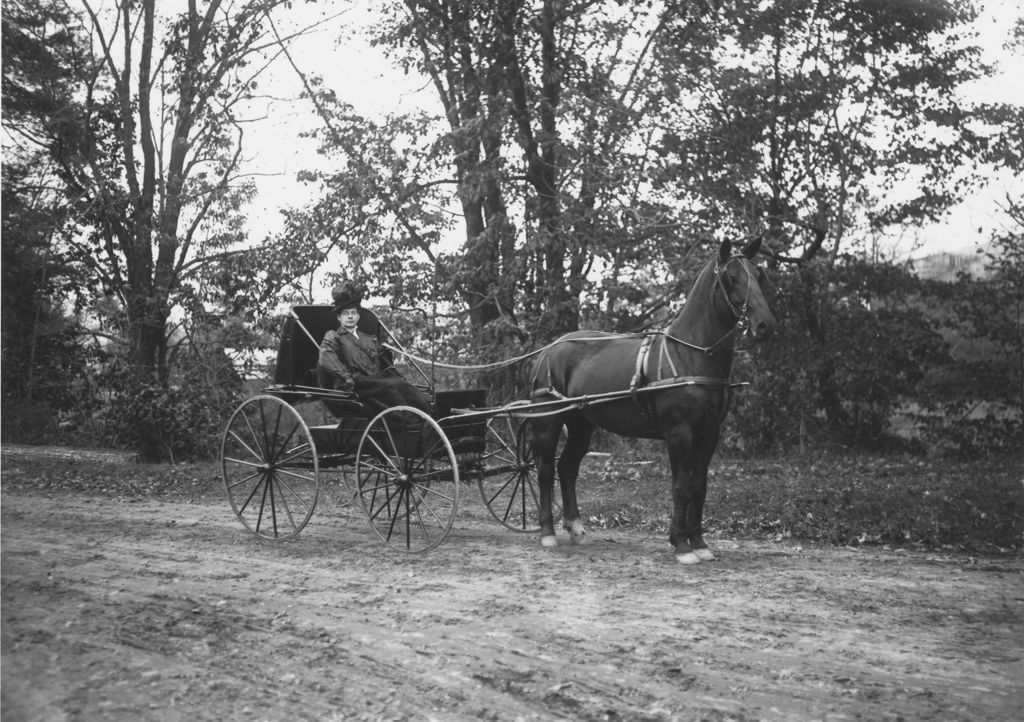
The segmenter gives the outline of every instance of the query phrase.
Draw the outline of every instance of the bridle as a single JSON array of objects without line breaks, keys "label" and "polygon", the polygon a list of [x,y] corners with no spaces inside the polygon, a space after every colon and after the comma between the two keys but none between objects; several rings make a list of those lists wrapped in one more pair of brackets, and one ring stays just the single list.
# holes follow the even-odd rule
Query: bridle
[{"label": "bridle", "polygon": [[[638,388],[643,384],[650,355],[655,339],[660,336],[664,341],[657,355],[657,371],[655,380],[646,382],[648,386],[671,384],[697,385],[727,388],[738,384],[731,384],[727,373],[719,376],[682,376],[667,349],[667,341],[672,342],[712,357],[717,348],[748,328],[749,324],[749,312],[750,290],[754,281],[754,275],[744,260],[751,260],[742,254],[734,254],[723,262],[715,259],[714,273],[715,277],[711,291],[712,295],[711,301],[713,306],[717,290],[720,286],[727,305],[736,320],[721,338],[709,346],[701,346],[673,336],[666,330],[646,334],[637,353],[635,371],[630,384],[631,393],[643,411],[647,412],[637,395]],[[733,261],[738,261],[747,275],[747,287],[742,306],[738,308],[731,298],[731,290],[735,288],[726,271]],[[667,362],[671,375],[667,378],[662,376],[662,362]],[[698,279],[713,261],[709,260],[699,275]]]},{"label": "bridle", "polygon": [[[734,254],[723,262],[715,261],[714,273],[715,278],[712,290],[712,303],[716,291],[720,286],[725,302],[735,318],[733,326],[727,331],[723,337],[709,346],[700,346],[671,335],[666,331],[657,331],[655,335],[662,335],[666,339],[691,349],[703,352],[709,356],[721,345],[736,335],[745,332],[749,325],[749,307],[750,291],[754,278],[747,264],[741,262],[748,259],[744,255]],[[727,272],[728,266],[734,261],[739,261],[748,278],[746,292],[742,306],[737,308],[731,297],[730,292],[733,287]]]},{"label": "bridle", "polygon": [[[716,263],[714,288],[721,287],[724,298],[728,307],[736,319],[735,327],[744,332],[749,324],[749,306],[750,290],[754,281],[754,277],[748,265],[741,262],[748,259],[740,254],[734,254],[723,263]],[[741,267],[747,275],[747,281],[746,292],[742,306],[738,310],[731,297],[732,283],[727,272],[728,266],[734,261],[740,261]]]}]

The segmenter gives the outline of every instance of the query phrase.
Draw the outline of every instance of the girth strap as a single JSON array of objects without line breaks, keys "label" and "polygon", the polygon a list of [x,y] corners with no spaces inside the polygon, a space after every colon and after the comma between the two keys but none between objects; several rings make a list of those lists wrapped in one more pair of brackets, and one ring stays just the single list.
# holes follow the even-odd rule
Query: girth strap
[{"label": "girth strap", "polygon": [[667,360],[669,366],[673,377],[679,376],[679,373],[668,349],[668,341],[667,334],[662,333],[662,342],[658,356],[658,365],[657,378],[660,379],[664,378],[664,362]]},{"label": "girth strap", "polygon": [[636,393],[636,389],[644,382],[644,371],[651,346],[654,340],[655,334],[646,334],[642,343],[639,348],[636,359],[635,371],[630,383],[630,391],[635,399]]}]

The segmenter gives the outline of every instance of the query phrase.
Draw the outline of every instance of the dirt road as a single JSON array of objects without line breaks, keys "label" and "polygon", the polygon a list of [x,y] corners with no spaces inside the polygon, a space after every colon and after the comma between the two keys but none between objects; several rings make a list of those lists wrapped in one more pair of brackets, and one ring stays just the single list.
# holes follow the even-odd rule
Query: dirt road
[{"label": "dirt road", "polygon": [[596,532],[585,546],[543,549],[535,536],[517,535],[487,521],[480,501],[469,500],[448,540],[433,553],[412,557],[385,552],[342,493],[322,505],[300,538],[284,544],[257,543],[219,500],[133,501],[69,493],[49,496],[8,489],[2,497],[2,684],[4,721],[39,720],[548,720],[1007,720],[1024,718],[1024,560],[839,549],[711,539],[720,560],[693,568],[677,565],[661,535]]}]

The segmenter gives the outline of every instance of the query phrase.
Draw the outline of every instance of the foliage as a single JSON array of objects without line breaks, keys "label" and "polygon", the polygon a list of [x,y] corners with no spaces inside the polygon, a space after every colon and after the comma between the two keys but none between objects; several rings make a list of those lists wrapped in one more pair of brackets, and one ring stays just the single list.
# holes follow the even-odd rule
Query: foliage
[{"label": "foliage", "polygon": [[[355,115],[326,91],[314,95],[324,122],[324,152],[332,158],[332,173],[309,176],[322,183],[323,197],[305,213],[297,214],[289,234],[331,239],[354,274],[365,276],[374,291],[390,294],[397,304],[423,307],[437,301],[444,311],[465,320],[479,360],[495,360],[494,351],[513,343],[537,346],[580,323],[582,312],[602,322],[635,287],[635,266],[645,266],[643,285],[659,292],[691,263],[695,241],[680,241],[669,206],[643,200],[644,176],[628,174],[629,167],[642,167],[651,151],[652,126],[659,97],[649,80],[652,61],[644,42],[657,26],[656,10],[636,7],[625,13],[615,2],[556,8],[554,3],[448,1],[438,4],[411,1],[386,5],[376,38],[405,69],[425,74],[436,90],[443,117],[413,115],[373,122]],[[463,222],[461,245],[451,252],[441,241],[456,234],[455,219]]]},{"label": "foliage", "polygon": [[954,344],[952,357],[944,364],[931,370],[927,392],[921,395],[922,409],[919,418],[930,444],[962,455],[973,456],[1019,447],[1024,431],[1024,267],[1024,212],[1019,204],[1010,208],[1009,216],[1012,226],[996,237],[986,254],[988,274],[983,279],[961,274],[955,282],[930,284],[930,296],[935,300],[933,312]]},{"label": "foliage", "polygon": [[2,371],[4,438],[36,433],[42,438],[56,435],[59,415],[76,403],[78,380],[93,351],[80,342],[81,325],[68,312],[81,298],[86,279],[56,249],[67,213],[65,200],[54,190],[53,171],[44,149],[31,142],[44,132],[38,121],[43,116],[60,125],[72,104],[71,67],[82,50],[77,38],[62,27],[70,16],[65,8],[34,0],[3,4],[3,122],[7,140],[4,145],[2,193],[2,319],[3,355]]},{"label": "foliage", "polygon": [[[966,105],[953,90],[987,73],[966,25],[977,15],[973,3],[886,3],[840,0],[763,3],[752,0],[732,0],[707,7],[690,3],[666,3],[666,30],[657,48],[673,103],[666,111],[688,119],[665,133],[659,183],[695,198],[699,211],[712,222],[752,233],[766,228],[773,251],[782,252],[805,243],[790,235],[790,221],[827,232],[830,261],[844,251],[847,229],[870,202],[880,204],[871,216],[878,225],[937,216],[956,201],[969,186],[969,176],[949,174],[951,164],[966,169],[988,152],[988,137],[976,131],[987,119],[999,124],[1004,108]],[[917,191],[913,196],[891,191],[910,182]]]},{"label": "foliage", "polygon": [[239,387],[234,390],[219,384],[210,386],[198,367],[192,367],[178,382],[166,385],[152,381],[139,380],[124,368],[113,372],[121,381],[120,385],[113,384],[118,378],[106,379],[108,384],[119,388],[104,406],[99,421],[105,435],[104,441],[111,447],[137,450],[143,459],[167,458],[173,462],[212,458],[217,455],[219,443],[228,414],[237,403]]},{"label": "foliage", "polygon": [[32,206],[33,195],[26,188],[26,170],[17,165],[3,164],[3,181],[2,285],[2,318],[3,352],[2,375],[5,420],[12,405],[51,403],[58,409],[66,407],[68,381],[75,378],[89,359],[89,354],[79,341],[79,326],[75,319],[66,317],[60,304],[65,290],[76,282],[74,274],[54,261],[47,249],[54,230],[49,202],[36,196],[39,205]]},{"label": "foliage", "polygon": [[797,272],[779,275],[771,290],[771,303],[778,319],[777,337],[756,347],[738,361],[735,375],[752,383],[751,391],[740,390],[729,430],[740,438],[732,443],[752,452],[835,443],[868,448],[884,448],[893,412],[907,399],[921,398],[927,370],[949,360],[944,341],[921,303],[921,282],[908,269],[846,257],[833,267],[815,262]]}]

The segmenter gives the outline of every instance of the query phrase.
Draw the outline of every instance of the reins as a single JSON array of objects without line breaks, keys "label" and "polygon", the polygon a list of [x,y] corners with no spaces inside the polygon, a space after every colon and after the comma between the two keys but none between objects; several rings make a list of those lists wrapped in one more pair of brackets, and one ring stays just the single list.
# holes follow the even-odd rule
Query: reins
[{"label": "reins", "polygon": [[487,364],[465,365],[451,364],[429,360],[411,353],[402,348],[385,343],[384,347],[414,361],[425,364],[432,364],[438,367],[453,370],[477,371],[494,370],[510,366],[521,362],[543,353],[549,349],[561,343],[570,342],[582,342],[616,340],[630,338],[636,338],[642,334],[615,334],[591,337],[571,338],[560,337],[541,348],[513,358]]},{"label": "reins", "polygon": [[[723,263],[716,263],[714,284],[712,294],[720,286],[727,305],[737,320],[726,334],[709,346],[701,346],[669,334],[667,330],[641,333],[613,334],[598,336],[571,338],[561,337],[540,348],[525,354],[501,361],[484,364],[451,364],[424,358],[410,352],[398,345],[383,343],[384,347],[417,363],[428,364],[441,368],[459,371],[489,371],[508,367],[542,354],[560,343],[569,342],[588,342],[643,338],[637,357],[636,370],[630,385],[631,392],[638,386],[643,375],[649,353],[654,341],[659,337],[685,347],[711,356],[717,348],[737,334],[745,331],[748,325],[750,283],[753,279],[749,269],[741,263],[742,267],[748,276],[747,290],[742,307],[738,310],[730,297],[725,279],[725,272],[731,262],[745,258],[740,255],[732,255]],[[679,377],[675,364],[663,345],[662,351],[672,370],[674,379],[699,379],[702,384],[714,377]],[[728,379],[719,379],[714,385],[729,384]],[[711,259],[704,266],[711,265]],[[389,336],[394,340],[394,336],[389,332]]]}]

